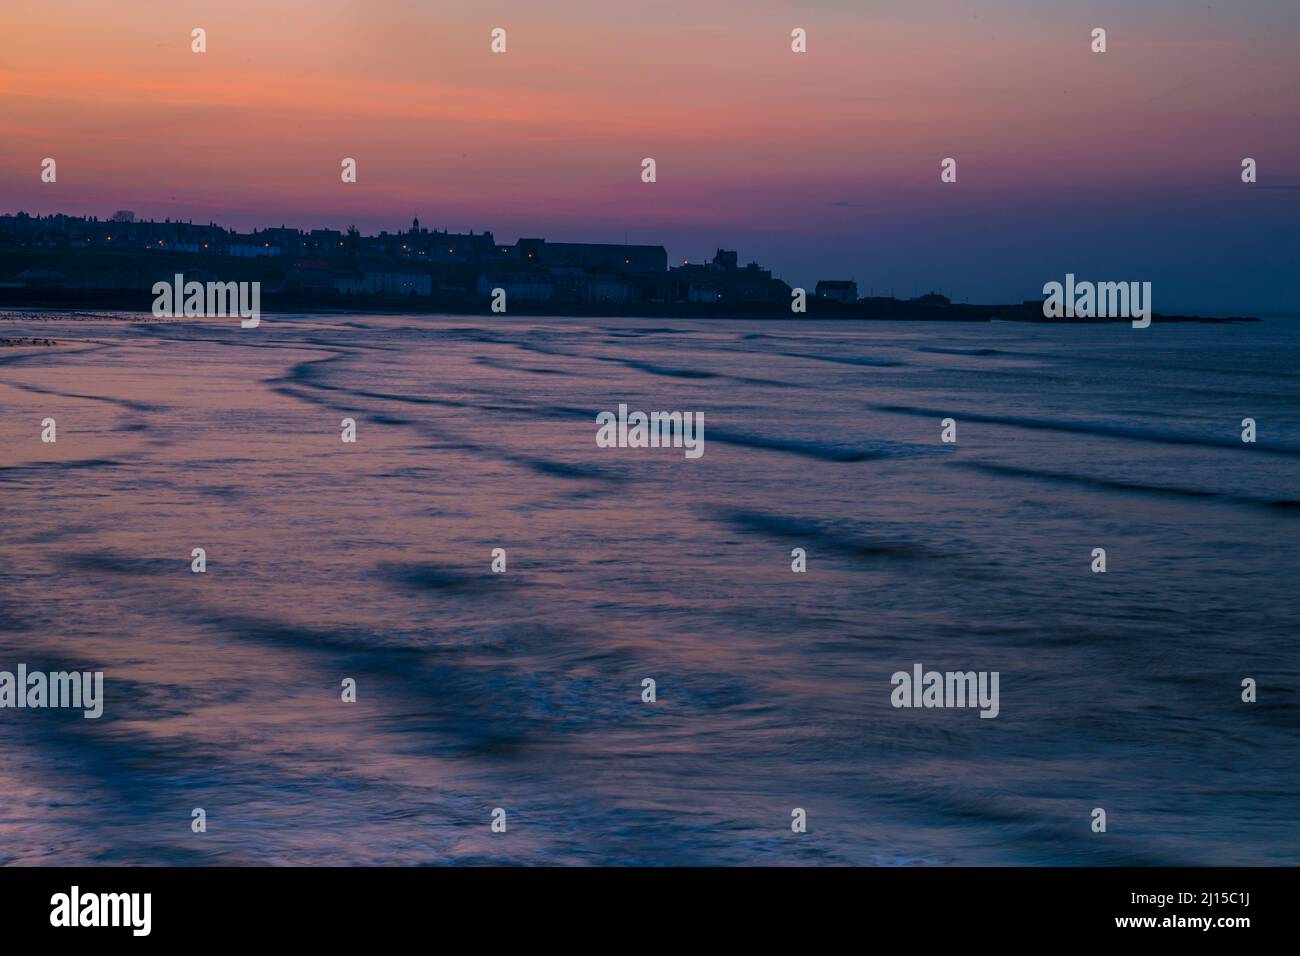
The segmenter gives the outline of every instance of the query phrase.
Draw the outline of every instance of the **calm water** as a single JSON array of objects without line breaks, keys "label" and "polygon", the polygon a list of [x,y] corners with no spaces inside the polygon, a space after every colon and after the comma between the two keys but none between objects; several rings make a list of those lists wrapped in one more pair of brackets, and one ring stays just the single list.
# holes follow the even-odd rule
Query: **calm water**
[{"label": "calm water", "polygon": [[[0,350],[0,669],[104,669],[106,715],[96,722],[69,711],[0,710],[0,863],[1300,864],[1300,544],[1300,325],[1117,327],[293,316],[241,331],[236,320],[175,324],[9,319],[0,334],[57,337],[61,348]],[[920,661],[929,670],[999,670],[1001,714],[891,708],[889,675]],[[704,412],[705,455],[595,447],[596,412],[629,407]],[[939,442],[941,418],[957,419],[958,444]],[[491,808],[507,809],[508,833],[489,833]],[[340,418],[357,419],[358,443],[340,442]],[[1256,418],[1260,442],[1241,444],[1240,421]],[[208,573],[190,573],[191,548],[207,549]],[[791,808],[807,809],[808,833],[790,833]],[[508,549],[508,573],[489,572],[494,547]],[[1091,808],[1107,809],[1108,833],[1090,832]],[[1240,681],[1258,680],[1259,703],[1241,703]],[[1092,548],[1107,549],[1108,573],[1090,573]],[[790,572],[793,547],[808,550],[808,573]],[[207,810],[208,833],[190,833],[192,808]],[[57,445],[39,441],[44,417],[57,419]],[[358,681],[358,703],[339,702],[345,677]],[[642,678],[657,680],[658,702],[641,703]]]}]

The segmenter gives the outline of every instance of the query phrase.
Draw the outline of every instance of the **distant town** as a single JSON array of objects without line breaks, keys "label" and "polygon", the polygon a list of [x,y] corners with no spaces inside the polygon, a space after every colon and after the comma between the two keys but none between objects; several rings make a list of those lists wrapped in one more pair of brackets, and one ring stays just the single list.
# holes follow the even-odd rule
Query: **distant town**
[{"label": "distant town", "polygon": [[358,309],[486,313],[495,290],[504,290],[510,313],[545,314],[800,318],[813,317],[1042,321],[1041,300],[994,306],[955,305],[936,292],[908,300],[864,295],[853,280],[826,278],[805,292],[806,312],[793,309],[797,291],[756,262],[740,265],[738,252],[719,248],[708,262],[669,265],[663,245],[554,242],[523,237],[510,244],[498,242],[491,232],[461,233],[425,228],[416,217],[408,229],[365,236],[357,228],[301,230],[284,226],[242,233],[216,225],[177,220],[142,220],[124,209],[109,218],[18,214],[0,216],[0,304],[63,308],[147,309],[152,284],[181,272],[187,281],[259,281],[267,310]]}]

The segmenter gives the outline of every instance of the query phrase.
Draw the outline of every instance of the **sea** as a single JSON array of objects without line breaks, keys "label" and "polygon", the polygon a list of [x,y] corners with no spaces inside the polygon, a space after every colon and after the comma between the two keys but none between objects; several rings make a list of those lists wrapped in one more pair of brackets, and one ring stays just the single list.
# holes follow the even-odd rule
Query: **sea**
[{"label": "sea", "polygon": [[[233,319],[155,320],[147,314],[0,312],[0,339],[51,338],[57,345],[0,348],[0,670],[103,671],[103,717],[72,709],[0,708],[0,864],[1072,865],[1300,865],[1300,317],[1245,324],[1070,324],[473,317],[356,314],[268,315],[252,330]],[[1001,700],[993,720],[971,707],[895,707],[893,674],[923,670],[998,673]],[[597,446],[597,416],[619,408],[702,414],[704,450]]]}]

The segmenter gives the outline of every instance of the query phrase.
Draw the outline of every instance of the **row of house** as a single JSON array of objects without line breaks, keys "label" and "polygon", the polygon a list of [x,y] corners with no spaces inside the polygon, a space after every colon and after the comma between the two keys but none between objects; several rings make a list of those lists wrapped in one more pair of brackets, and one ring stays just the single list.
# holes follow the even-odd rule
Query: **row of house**
[{"label": "row of house", "polygon": [[663,272],[666,268],[666,253],[662,246],[588,243],[554,243],[538,238],[523,238],[510,245],[498,244],[490,232],[455,233],[422,227],[416,217],[409,230],[364,237],[354,226],[343,232],[331,229],[299,230],[283,226],[241,233],[211,223],[204,225],[182,220],[137,220],[130,211],[120,211],[108,220],[95,217],[0,215],[0,240],[29,247],[127,249],[176,252],[245,258],[274,257],[347,258],[359,256],[381,256],[427,263],[484,263],[521,266],[566,267],[613,273]]},{"label": "row of house", "polygon": [[[240,234],[208,222],[138,220],[127,210],[110,217],[0,215],[0,243],[56,250],[96,249],[134,253],[130,256],[56,256],[16,279],[27,286],[99,288],[129,286],[139,281],[141,251],[249,260],[246,271],[275,287],[302,292],[351,296],[438,295],[465,298],[488,296],[502,288],[512,302],[677,303],[747,306],[789,304],[792,288],[753,261],[741,267],[736,251],[718,249],[710,261],[669,266],[663,245],[552,242],[541,238],[521,238],[512,244],[498,243],[491,232],[456,233],[422,227],[417,217],[408,229],[365,237],[357,230],[270,228]],[[857,284],[850,280],[824,280],[816,283],[815,298],[847,304],[860,302]],[[187,271],[229,272],[231,264],[193,264]]]},{"label": "row of house", "polygon": [[712,262],[701,264],[684,263],[669,270],[661,267],[663,247],[612,246],[593,244],[553,244],[538,240],[520,240],[525,245],[524,262],[503,263],[479,270],[460,270],[458,275],[420,262],[360,259],[349,265],[323,260],[295,262],[294,282],[302,289],[331,290],[343,294],[433,294],[441,283],[460,279],[462,289],[470,285],[481,298],[491,296],[496,289],[503,289],[510,301],[626,304],[635,302],[752,304],[790,301],[790,287],[754,263],[739,268],[735,251],[718,250]]}]

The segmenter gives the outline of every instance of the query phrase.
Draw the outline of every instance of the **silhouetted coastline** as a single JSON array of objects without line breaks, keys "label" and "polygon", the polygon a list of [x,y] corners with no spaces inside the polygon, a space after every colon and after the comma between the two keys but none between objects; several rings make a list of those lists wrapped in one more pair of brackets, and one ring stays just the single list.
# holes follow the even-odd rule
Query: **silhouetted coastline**
[{"label": "silhouetted coastline", "polygon": [[[1033,300],[1018,304],[925,306],[899,299],[884,299],[848,304],[809,299],[807,314],[792,314],[787,306],[783,309],[756,303],[649,303],[511,302],[508,314],[521,316],[728,319],[789,321],[828,320],[975,322],[999,321],[1056,324],[1129,324],[1129,318],[1044,318],[1041,303]],[[492,315],[489,301],[455,297],[404,295],[355,297],[282,292],[263,292],[262,309],[265,314],[286,313],[393,314]],[[44,289],[0,288],[0,308],[46,310],[62,312],[108,310],[148,314],[154,297],[146,291],[115,289]],[[1254,316],[1201,316],[1153,313],[1153,322],[1225,324],[1262,321]]]},{"label": "silhouetted coastline", "polygon": [[[910,299],[860,294],[854,280],[821,279],[810,289],[793,287],[754,261],[742,266],[736,251],[718,248],[710,261],[669,266],[664,246],[560,242],[531,237],[500,244],[490,232],[455,233],[422,227],[417,217],[407,230],[364,237],[357,229],[304,231],[284,226],[242,234],[216,225],[177,221],[139,221],[127,210],[105,221],[96,217],[0,215],[0,307],[41,309],[151,311],[154,284],[181,275],[187,282],[259,282],[264,312],[411,313],[465,315],[501,314],[542,316],[805,320],[820,319],[973,322],[1129,322],[1127,317],[1047,318],[1039,298],[1016,303],[956,304],[935,291]],[[1213,317],[1154,313],[1154,321],[1217,323],[1259,320],[1251,316]]]}]

